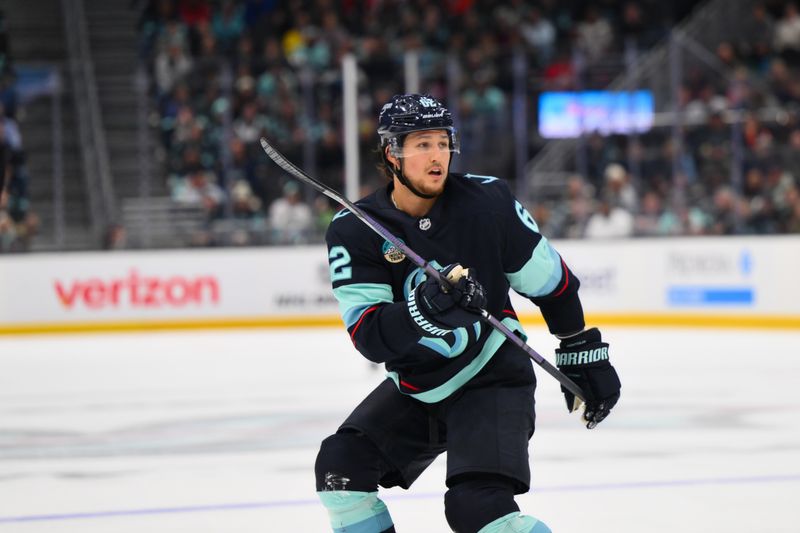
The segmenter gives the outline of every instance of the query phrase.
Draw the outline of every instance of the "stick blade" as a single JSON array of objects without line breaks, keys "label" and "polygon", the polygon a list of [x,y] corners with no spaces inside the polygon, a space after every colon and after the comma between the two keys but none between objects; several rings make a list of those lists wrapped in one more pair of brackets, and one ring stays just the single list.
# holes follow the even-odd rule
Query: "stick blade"
[{"label": "stick blade", "polygon": [[277,164],[284,169],[293,173],[300,171],[269,143],[264,137],[260,138],[260,143],[263,149],[270,158]]},{"label": "stick blade", "polygon": [[344,203],[340,196],[325,185],[310,176],[285,157],[264,138],[262,136],[260,143],[263,149],[270,159],[293,177],[312,186],[322,193],[347,207],[351,207],[346,202]]}]

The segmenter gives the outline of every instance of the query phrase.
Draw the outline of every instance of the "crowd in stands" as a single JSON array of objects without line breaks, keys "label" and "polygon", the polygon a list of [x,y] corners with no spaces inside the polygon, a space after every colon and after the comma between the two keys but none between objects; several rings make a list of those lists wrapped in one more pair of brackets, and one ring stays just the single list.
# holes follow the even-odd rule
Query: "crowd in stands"
[{"label": "crowd in stands", "polygon": [[29,177],[25,163],[25,152],[19,126],[16,120],[17,106],[16,93],[14,89],[15,74],[10,42],[5,21],[5,13],[0,10],[0,253],[24,251],[29,248],[31,240],[38,230],[38,218],[30,209],[28,190]]},{"label": "crowd in stands", "polygon": [[722,77],[711,68],[691,68],[679,95],[686,123],[677,141],[671,128],[661,128],[637,137],[591,135],[585,142],[589,172],[570,178],[565,199],[558,202],[536,204],[537,217],[553,237],[608,237],[800,233],[800,75],[800,17],[796,3],[778,1],[770,5],[755,2],[745,31],[717,44],[714,65],[722,72]]},{"label": "crowd in stands", "polygon": [[[149,0],[142,12],[139,25],[141,58],[150,72],[167,182],[176,202],[203,206],[210,220],[238,220],[245,233],[236,242],[253,242],[248,232],[268,231],[271,242],[298,243],[318,239],[337,206],[292,182],[265,158],[257,140],[265,135],[288,157],[340,191],[343,187],[342,85],[340,59],[354,53],[358,63],[361,173],[365,191],[382,183],[370,155],[376,145],[376,119],[381,105],[394,93],[403,92],[403,51],[417,51],[423,90],[444,100],[456,113],[463,147],[454,169],[514,179],[512,104],[514,50],[524,50],[531,92],[605,86],[620,70],[619,59],[630,42],[643,52],[665,38],[676,21],[687,15],[697,2],[661,2],[656,0],[503,2],[464,0],[448,2],[404,1]],[[772,233],[800,232],[800,126],[796,104],[800,98],[800,17],[793,1],[758,2],[750,19],[750,30],[718,45],[715,60],[730,77],[709,75],[701,69],[688,70],[679,97],[688,118],[678,147],[669,127],[635,137],[590,135],[585,141],[587,172],[568,179],[558,200],[526,199],[540,224],[551,237],[588,238],[634,236]],[[448,75],[454,64],[461,73],[456,102],[449,101]],[[781,106],[782,114],[774,120],[757,112],[768,106]],[[585,65],[599,65],[588,78],[575,61],[577,52]],[[544,143],[532,130],[529,157]],[[535,130],[535,105],[529,105],[531,129]],[[742,168],[738,181],[732,166]],[[214,244],[212,232],[203,243]]]}]

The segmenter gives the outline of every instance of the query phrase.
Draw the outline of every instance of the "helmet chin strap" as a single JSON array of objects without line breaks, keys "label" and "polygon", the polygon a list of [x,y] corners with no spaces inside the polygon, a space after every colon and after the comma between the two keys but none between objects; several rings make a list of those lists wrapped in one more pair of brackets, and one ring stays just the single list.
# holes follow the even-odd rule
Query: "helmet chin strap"
[{"label": "helmet chin strap", "polygon": [[400,169],[396,168],[391,162],[387,160],[387,165],[395,177],[416,196],[425,199],[432,199],[437,197],[437,194],[432,194],[424,193],[415,188],[405,176],[403,170],[402,158],[399,159]]}]

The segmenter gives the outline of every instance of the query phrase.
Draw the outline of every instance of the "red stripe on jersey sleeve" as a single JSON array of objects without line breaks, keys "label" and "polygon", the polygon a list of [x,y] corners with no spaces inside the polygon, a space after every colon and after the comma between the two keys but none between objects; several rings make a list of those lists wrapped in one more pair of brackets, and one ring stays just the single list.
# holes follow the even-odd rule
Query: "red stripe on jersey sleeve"
[{"label": "red stripe on jersey sleeve", "polygon": [[400,385],[408,389],[415,391],[420,391],[421,389],[412,385],[407,382],[403,380],[400,380]]},{"label": "red stripe on jersey sleeve", "polygon": [[374,311],[378,308],[378,305],[373,305],[375,306],[370,307],[363,312],[356,325],[351,333],[351,340],[355,345],[355,340],[354,338],[357,331],[360,326],[366,315]]},{"label": "red stripe on jersey sleeve", "polygon": [[566,265],[563,259],[561,259],[562,267],[564,271],[565,275],[565,280],[564,284],[559,291],[552,296],[557,297],[561,295],[567,288],[569,284],[569,270]]}]

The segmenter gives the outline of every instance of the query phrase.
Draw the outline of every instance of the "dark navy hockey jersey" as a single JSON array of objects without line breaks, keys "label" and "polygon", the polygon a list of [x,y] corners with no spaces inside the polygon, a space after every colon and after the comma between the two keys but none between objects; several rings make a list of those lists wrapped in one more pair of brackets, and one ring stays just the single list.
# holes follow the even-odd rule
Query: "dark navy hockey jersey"
[{"label": "dark navy hockey jersey", "polygon": [[[510,287],[537,304],[553,333],[570,333],[584,328],[583,314],[577,294],[578,281],[538,228],[528,211],[515,199],[504,181],[493,177],[451,173],[442,193],[425,217],[415,218],[395,208],[390,199],[391,184],[360,200],[357,205],[417,253],[440,269],[455,262],[468,267],[485,289],[488,299],[486,309],[512,330],[523,332],[509,298]],[[409,293],[427,277],[424,272],[347,210],[341,210],[333,219],[326,234],[333,291],[339,303],[341,315],[355,347],[369,360],[383,363],[400,391],[425,402],[437,402],[447,397],[477,374],[506,340],[500,333],[478,320],[470,327],[456,329],[444,336],[422,336],[412,321],[406,301]]]}]

